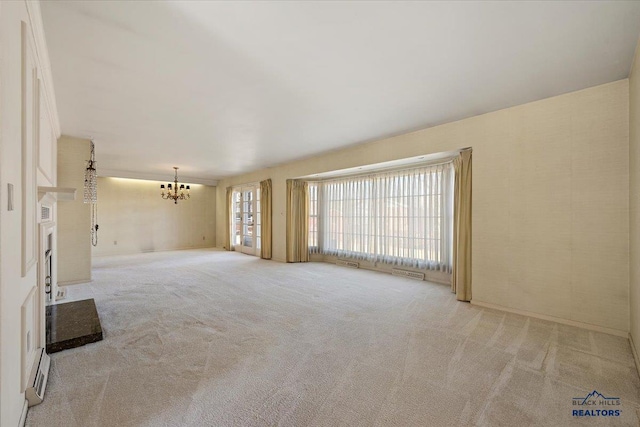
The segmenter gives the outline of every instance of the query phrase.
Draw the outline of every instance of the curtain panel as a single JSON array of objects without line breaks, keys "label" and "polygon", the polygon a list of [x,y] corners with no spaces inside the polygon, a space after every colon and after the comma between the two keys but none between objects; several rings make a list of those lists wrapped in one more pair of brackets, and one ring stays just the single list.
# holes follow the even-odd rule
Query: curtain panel
[{"label": "curtain panel", "polygon": [[[310,207],[312,223],[310,240],[318,243],[310,248],[311,252],[334,256],[451,273],[452,264],[453,206],[453,163],[449,162],[406,170],[386,172],[365,176],[348,177],[315,183],[310,190],[312,196],[317,190],[317,202]],[[317,230],[312,226],[317,222]]]},{"label": "curtain panel", "polygon": [[458,300],[465,301],[470,301],[472,297],[471,287],[472,283],[471,258],[472,240],[472,168],[472,149],[461,150],[460,155],[454,159],[455,178],[454,195],[453,258],[453,266],[451,287]]},{"label": "curtain panel", "polygon": [[232,200],[233,188],[228,186],[226,189],[226,220],[225,239],[224,248],[229,251],[233,250],[232,234],[231,227],[232,210],[233,206]]},{"label": "curtain panel", "polygon": [[287,200],[286,223],[286,262],[306,262],[309,260],[308,239],[308,224],[309,220],[308,207],[308,183],[303,181],[293,180],[287,180]]},{"label": "curtain panel", "polygon": [[266,259],[271,259],[272,255],[272,179],[268,179],[260,182],[260,201],[261,207],[260,211],[261,221],[261,258]]}]

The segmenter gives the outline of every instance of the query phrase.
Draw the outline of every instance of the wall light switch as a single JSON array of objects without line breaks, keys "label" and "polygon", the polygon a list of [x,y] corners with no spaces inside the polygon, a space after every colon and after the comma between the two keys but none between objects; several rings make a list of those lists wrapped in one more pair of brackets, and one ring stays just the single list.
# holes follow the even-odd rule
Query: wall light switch
[{"label": "wall light switch", "polygon": [[8,186],[7,190],[8,198],[8,211],[13,211],[14,209],[14,205],[13,201],[14,197],[14,188],[13,184],[9,183],[6,185]]}]

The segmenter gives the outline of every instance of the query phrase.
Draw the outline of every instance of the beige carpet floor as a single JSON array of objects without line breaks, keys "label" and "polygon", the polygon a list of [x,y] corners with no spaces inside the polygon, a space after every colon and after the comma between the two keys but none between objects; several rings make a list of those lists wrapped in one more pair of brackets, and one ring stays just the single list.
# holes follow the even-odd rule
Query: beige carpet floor
[{"label": "beige carpet floor", "polygon": [[[29,410],[27,426],[423,426],[638,426],[640,383],[627,339],[457,302],[446,286],[320,263],[282,264],[235,253],[210,250],[192,250],[94,259],[93,283],[68,287],[70,299],[95,298],[106,338],[101,342],[54,354],[44,403]],[[572,417],[572,397],[585,396],[595,389],[606,396],[621,398],[620,416],[594,419]]]}]

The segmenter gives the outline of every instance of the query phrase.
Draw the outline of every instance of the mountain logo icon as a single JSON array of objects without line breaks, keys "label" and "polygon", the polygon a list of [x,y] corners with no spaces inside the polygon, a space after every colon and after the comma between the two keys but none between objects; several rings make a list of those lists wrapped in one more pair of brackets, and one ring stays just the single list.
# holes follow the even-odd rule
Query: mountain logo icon
[{"label": "mountain logo icon", "polygon": [[594,390],[588,394],[584,397],[573,398],[574,402],[575,400],[578,405],[585,405],[594,404],[589,402],[606,401],[615,401],[619,400],[619,397],[607,397],[600,393],[596,390]]}]

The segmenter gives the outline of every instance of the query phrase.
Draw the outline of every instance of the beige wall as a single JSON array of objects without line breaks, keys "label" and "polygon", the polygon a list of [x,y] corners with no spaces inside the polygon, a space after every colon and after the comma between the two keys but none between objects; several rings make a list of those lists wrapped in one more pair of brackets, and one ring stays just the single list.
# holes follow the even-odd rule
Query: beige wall
[{"label": "beige wall", "polygon": [[[285,179],[311,174],[473,146],[473,301],[612,329],[623,332],[628,330],[629,309],[628,302],[629,262],[628,243],[629,221],[629,200],[628,79],[447,124],[310,158],[281,166],[223,180],[219,187],[273,178],[273,254],[276,261],[285,260]],[[218,193],[218,246],[223,247],[225,205],[224,190]]]},{"label": "beige wall", "polygon": [[195,184],[191,184],[191,198],[186,201],[179,201],[177,205],[170,201],[161,199],[159,186],[167,182],[101,177],[98,180],[99,238],[98,244],[93,250],[93,256],[135,253],[179,249],[209,247],[215,247],[216,195],[216,187]]},{"label": "beige wall", "polygon": [[83,202],[84,172],[91,153],[90,140],[63,136],[58,140],[58,186],[63,187],[75,188],[77,191],[75,200],[71,202],[64,202],[58,203],[58,234],[57,238],[58,248],[58,285],[87,282],[91,280],[91,239],[90,232],[91,226],[90,205]]},{"label": "beige wall", "polygon": [[630,77],[629,100],[630,134],[630,150],[629,154],[630,162],[630,283],[630,330],[637,357],[640,350],[640,52],[640,41],[639,41]]}]

